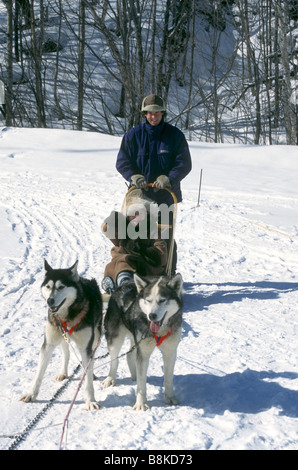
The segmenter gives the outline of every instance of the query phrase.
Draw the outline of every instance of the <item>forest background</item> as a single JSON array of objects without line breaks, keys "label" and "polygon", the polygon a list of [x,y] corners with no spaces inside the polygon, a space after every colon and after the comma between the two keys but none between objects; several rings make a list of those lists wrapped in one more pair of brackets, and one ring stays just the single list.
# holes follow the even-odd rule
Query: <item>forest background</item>
[{"label": "forest background", "polygon": [[121,135],[129,128],[141,122],[140,108],[143,97],[152,92],[162,95],[167,105],[167,121],[182,128],[188,140],[223,143],[228,142],[251,144],[282,144],[297,145],[298,137],[297,99],[298,5],[296,0],[104,0],[0,0],[0,77],[6,97],[0,103],[0,126],[57,128],[95,131],[112,135]]}]

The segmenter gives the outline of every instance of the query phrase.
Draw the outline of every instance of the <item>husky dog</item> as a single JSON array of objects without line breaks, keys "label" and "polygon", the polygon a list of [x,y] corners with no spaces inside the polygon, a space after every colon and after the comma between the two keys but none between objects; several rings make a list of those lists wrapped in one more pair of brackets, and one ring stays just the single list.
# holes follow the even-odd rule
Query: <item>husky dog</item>
[{"label": "husky dog", "polygon": [[102,384],[106,387],[115,384],[119,352],[126,336],[130,336],[131,344],[137,347],[126,356],[132,379],[137,381],[137,391],[136,402],[133,409],[138,410],[144,410],[148,409],[146,394],[146,380],[150,356],[156,346],[162,350],[164,363],[164,394],[165,402],[174,405],[178,404],[173,391],[173,374],[176,357],[177,348],[180,340],[182,320],[182,276],[178,274],[172,278],[163,276],[146,280],[134,273],[134,282],[127,283],[117,289],[111,296],[104,324],[107,343],[111,358],[111,364],[109,374]]},{"label": "husky dog", "polygon": [[[98,285],[94,279],[88,280],[79,276],[77,270],[78,261],[71,267],[67,269],[52,269],[45,259],[45,276],[41,288],[41,292],[49,307],[44,342],[40,352],[37,372],[29,393],[21,397],[20,401],[29,402],[34,401],[38,394],[45,371],[55,348],[60,344],[64,354],[64,358],[61,371],[55,380],[62,381],[68,377],[69,350],[68,342],[70,338],[76,343],[81,355],[83,368],[86,367],[92,355],[94,346],[99,344],[102,326],[102,300]],[[93,380],[93,363],[91,362],[86,375],[85,401],[88,410],[98,409],[99,406],[94,397]]]}]

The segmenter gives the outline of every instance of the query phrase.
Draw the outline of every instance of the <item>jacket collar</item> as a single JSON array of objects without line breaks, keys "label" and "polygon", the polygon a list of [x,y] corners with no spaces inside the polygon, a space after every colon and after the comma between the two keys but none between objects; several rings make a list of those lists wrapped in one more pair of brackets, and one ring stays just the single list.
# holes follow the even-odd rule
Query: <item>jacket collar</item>
[{"label": "jacket collar", "polygon": [[164,117],[162,120],[157,126],[153,126],[148,122],[146,118],[145,117],[145,122],[144,124],[145,128],[148,133],[149,134],[153,136],[159,136],[161,133],[165,125]]}]

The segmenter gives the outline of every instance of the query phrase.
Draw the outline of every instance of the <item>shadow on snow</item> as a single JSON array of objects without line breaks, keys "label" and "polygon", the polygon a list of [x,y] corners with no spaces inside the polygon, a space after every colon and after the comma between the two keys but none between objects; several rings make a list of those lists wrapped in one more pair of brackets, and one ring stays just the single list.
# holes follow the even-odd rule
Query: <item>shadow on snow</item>
[{"label": "shadow on snow", "polygon": [[[263,281],[259,282],[236,283],[232,282],[207,284],[206,283],[198,284],[187,282],[184,283],[184,313],[188,313],[197,310],[202,310],[206,309],[211,305],[238,302],[248,298],[258,300],[262,300],[275,299],[279,297],[281,293],[291,292],[298,290],[298,283],[282,282],[272,282]],[[213,291],[206,291],[206,288],[214,287]]]},{"label": "shadow on snow", "polygon": [[282,378],[292,380],[298,379],[298,373],[288,372],[256,371],[248,369],[242,372],[236,372],[222,376],[218,376],[207,374],[197,374],[175,375],[175,387],[182,404],[203,410],[205,415],[211,416],[224,414],[225,411],[256,414],[267,410],[273,407],[279,409],[279,415],[298,418],[298,391],[289,389],[275,381]]},{"label": "shadow on snow", "polygon": [[[277,380],[282,379],[293,380],[298,379],[298,373],[290,372],[256,371],[248,369],[247,370],[219,376],[208,374],[197,374],[175,375],[175,387],[182,404],[203,410],[205,415],[209,416],[222,415],[225,411],[256,414],[274,407],[279,410],[279,415],[298,418],[298,391],[289,389],[279,384]],[[232,282],[207,284],[184,283],[184,313],[204,310],[213,304],[240,302],[244,299],[249,298],[259,300],[277,299],[281,294],[298,290],[298,284],[287,282],[262,282],[236,283]],[[184,320],[184,329],[186,333],[190,326]]]}]

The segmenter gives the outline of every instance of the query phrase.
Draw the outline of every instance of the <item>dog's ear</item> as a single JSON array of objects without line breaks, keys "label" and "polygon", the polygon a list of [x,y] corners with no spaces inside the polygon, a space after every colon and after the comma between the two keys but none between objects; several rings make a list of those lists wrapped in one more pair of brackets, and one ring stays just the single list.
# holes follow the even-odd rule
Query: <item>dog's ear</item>
[{"label": "dog's ear", "polygon": [[147,286],[148,282],[136,274],[134,274],[134,281],[138,292],[140,292]]},{"label": "dog's ear", "polygon": [[177,273],[168,283],[169,286],[177,293],[178,297],[181,297],[182,293],[183,281],[182,277],[180,273]]},{"label": "dog's ear", "polygon": [[51,266],[49,264],[45,258],[44,263],[44,270],[47,272],[52,270]]},{"label": "dog's ear", "polygon": [[69,268],[69,269],[71,272],[72,277],[76,283],[79,279],[79,275],[77,270],[78,260],[77,260],[74,265]]}]

